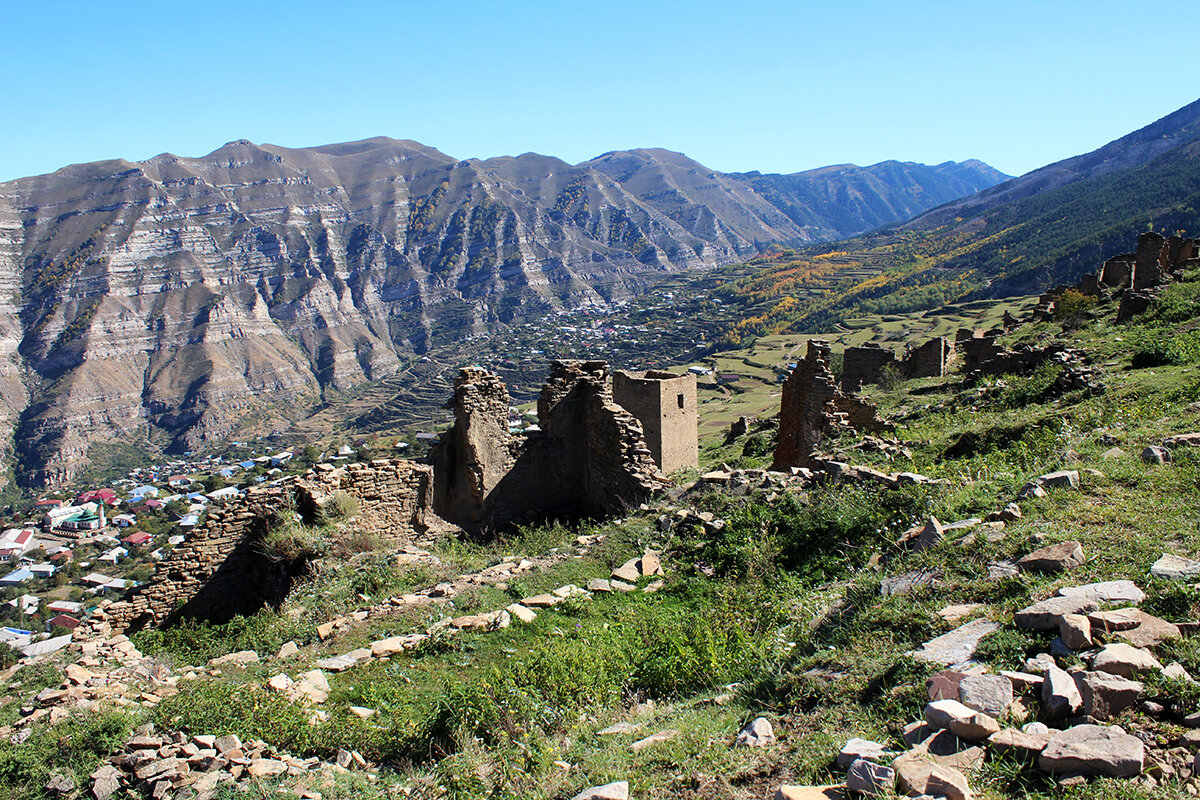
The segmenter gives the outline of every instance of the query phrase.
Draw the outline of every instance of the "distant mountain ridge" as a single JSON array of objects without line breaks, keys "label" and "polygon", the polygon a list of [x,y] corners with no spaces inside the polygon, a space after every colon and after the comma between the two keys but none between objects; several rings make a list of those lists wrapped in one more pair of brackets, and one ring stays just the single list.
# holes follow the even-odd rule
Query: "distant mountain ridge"
[{"label": "distant mountain ridge", "polygon": [[[609,302],[642,290],[659,274],[744,261],[774,243],[800,244],[843,236],[994,183],[999,174],[977,161],[960,165],[840,168],[836,175],[732,176],[716,172],[678,153],[654,149],[611,152],[577,165],[537,154],[460,161],[420,142],[382,138],[296,149],[234,141],[199,159],[164,154],[138,163],[121,160],[94,162],[0,184],[0,418],[15,428],[13,448],[25,481],[69,480],[95,440],[145,437],[148,445],[184,451],[230,435],[250,419],[259,431],[277,430],[323,395],[391,375],[415,354],[561,308]],[[823,198],[820,208],[802,214],[804,200],[792,191]],[[754,184],[774,177],[782,183],[767,194]]]}]

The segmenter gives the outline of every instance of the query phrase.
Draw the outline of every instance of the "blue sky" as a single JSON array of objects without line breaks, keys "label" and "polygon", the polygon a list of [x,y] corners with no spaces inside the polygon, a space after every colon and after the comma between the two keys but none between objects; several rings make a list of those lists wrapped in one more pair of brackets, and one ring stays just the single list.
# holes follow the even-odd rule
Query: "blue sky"
[{"label": "blue sky", "polygon": [[196,157],[238,138],[296,147],[385,135],[418,140],[461,159],[537,151],[577,162],[616,148],[661,147],[679,150],[719,171],[791,172],[834,163],[868,164],[891,158],[932,163],[978,157],[1013,175],[1096,147],[1200,98],[1200,83],[1187,40],[1200,21],[1196,0],[944,2],[754,2],[625,2],[475,2],[471,0],[435,2],[83,2],[60,0],[52,3],[6,3],[0,12],[0,71],[8,85],[0,127],[0,180],[48,172],[70,163],[108,158],[144,159],[164,151]]}]

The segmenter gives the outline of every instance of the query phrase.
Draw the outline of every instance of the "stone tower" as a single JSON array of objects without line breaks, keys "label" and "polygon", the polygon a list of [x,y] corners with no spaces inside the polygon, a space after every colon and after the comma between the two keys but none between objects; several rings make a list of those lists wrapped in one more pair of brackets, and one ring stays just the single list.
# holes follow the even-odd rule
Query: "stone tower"
[{"label": "stone tower", "polygon": [[698,422],[696,375],[654,371],[638,372],[616,371],[613,377],[613,400],[640,421],[647,444],[655,461],[662,473],[669,474],[681,468],[698,468]]}]

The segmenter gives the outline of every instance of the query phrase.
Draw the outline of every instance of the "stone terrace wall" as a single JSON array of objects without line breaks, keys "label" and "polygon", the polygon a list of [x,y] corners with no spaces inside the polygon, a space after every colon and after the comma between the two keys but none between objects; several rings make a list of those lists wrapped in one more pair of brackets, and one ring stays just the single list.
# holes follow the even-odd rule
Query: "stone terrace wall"
[{"label": "stone terrace wall", "polygon": [[368,464],[352,464],[340,469],[325,465],[274,486],[253,487],[242,496],[212,508],[202,524],[168,554],[147,583],[130,591],[120,600],[102,606],[90,621],[95,627],[107,624],[112,632],[134,630],[191,616],[222,621],[282,602],[295,574],[305,566],[270,562],[257,552],[257,543],[265,536],[278,509],[289,504],[308,517],[335,491],[345,491],[360,502],[355,528],[396,545],[419,540],[431,529],[445,524],[429,511],[432,492],[432,468],[403,460],[378,460]]}]

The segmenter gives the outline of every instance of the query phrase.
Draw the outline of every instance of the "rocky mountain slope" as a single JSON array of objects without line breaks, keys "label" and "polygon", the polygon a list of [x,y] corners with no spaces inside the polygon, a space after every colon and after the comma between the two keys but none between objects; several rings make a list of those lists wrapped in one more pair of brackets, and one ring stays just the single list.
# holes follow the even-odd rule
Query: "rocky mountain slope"
[{"label": "rocky mountain slope", "polygon": [[[139,163],[117,160],[70,166],[52,174],[0,183],[0,418],[14,427],[20,478],[30,482],[69,480],[96,439],[145,440],[151,445],[185,451],[241,430],[272,431],[324,394],[388,376],[412,355],[564,307],[598,304],[635,293],[660,274],[745,260],[771,242],[816,242],[851,230],[844,213],[825,222],[822,209],[797,222],[800,200],[781,190],[766,198],[747,180],[714,172],[679,154],[657,149],[610,153],[576,166],[537,154],[462,162],[417,142],[376,139],[297,150],[237,140],[200,159],[163,155]],[[993,184],[1000,176],[982,164],[910,168],[923,176],[911,184],[883,182],[896,215]],[[861,218],[863,227],[900,218],[880,214]]]}]

